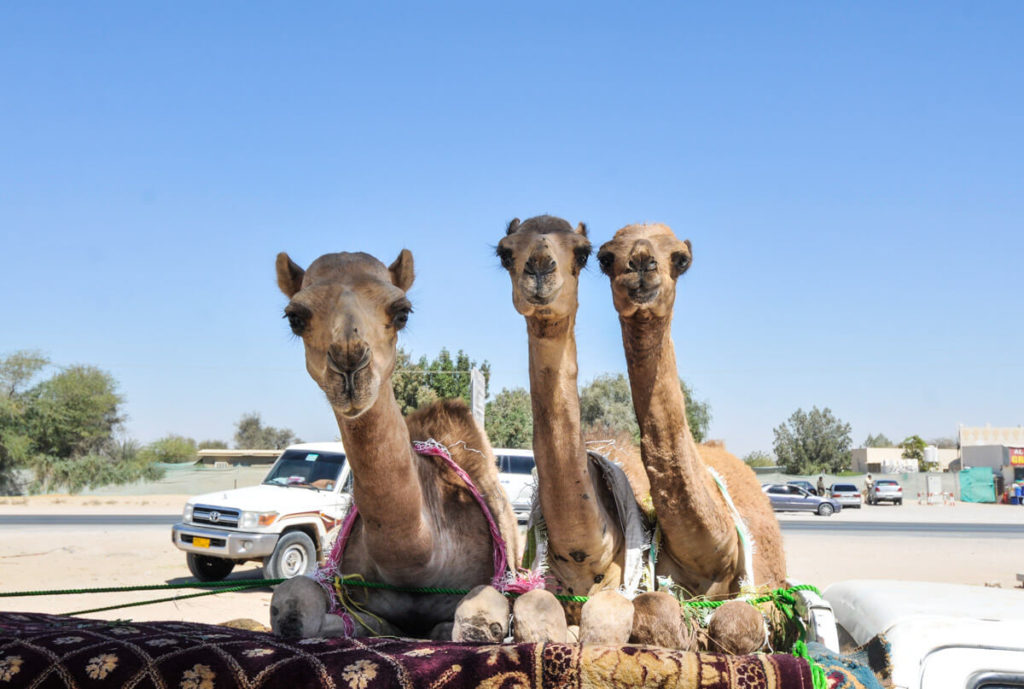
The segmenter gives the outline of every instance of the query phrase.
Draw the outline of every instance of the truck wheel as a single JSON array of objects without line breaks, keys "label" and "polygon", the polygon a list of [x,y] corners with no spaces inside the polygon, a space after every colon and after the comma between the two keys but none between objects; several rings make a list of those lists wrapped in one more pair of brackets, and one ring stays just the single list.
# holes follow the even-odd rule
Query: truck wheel
[{"label": "truck wheel", "polygon": [[821,516],[827,517],[833,515],[834,509],[831,504],[826,503],[822,503],[818,508],[817,513]]},{"label": "truck wheel", "polygon": [[222,580],[235,568],[235,561],[226,559],[202,555],[189,552],[186,556],[188,568],[197,579],[204,582]]},{"label": "truck wheel", "polygon": [[317,563],[316,548],[313,542],[305,533],[298,531],[293,531],[283,535],[278,542],[272,554],[266,561],[264,565],[264,578],[271,579],[287,579],[300,575],[312,572]]}]

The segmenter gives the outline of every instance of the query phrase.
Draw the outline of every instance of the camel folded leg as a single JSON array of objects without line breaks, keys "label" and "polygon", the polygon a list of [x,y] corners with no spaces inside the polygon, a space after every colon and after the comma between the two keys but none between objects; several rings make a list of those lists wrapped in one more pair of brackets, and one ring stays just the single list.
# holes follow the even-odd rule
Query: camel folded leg
[{"label": "camel folded leg", "polygon": [[302,575],[288,580],[275,587],[270,606],[272,632],[284,638],[336,637],[349,636],[402,636],[400,630],[382,619],[369,615],[352,618],[349,626],[340,615],[328,613],[328,601],[325,591],[313,580]]},{"label": "camel folded leg", "polygon": [[481,585],[472,589],[460,602],[455,611],[455,616],[450,635],[451,640],[482,643],[500,643],[508,635],[509,621],[509,604],[504,595],[491,586]]}]

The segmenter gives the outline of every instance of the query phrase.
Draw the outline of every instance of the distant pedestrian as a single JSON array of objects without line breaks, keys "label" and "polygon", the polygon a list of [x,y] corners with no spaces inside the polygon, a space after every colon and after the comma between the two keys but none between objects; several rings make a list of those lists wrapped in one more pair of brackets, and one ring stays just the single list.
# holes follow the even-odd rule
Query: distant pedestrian
[{"label": "distant pedestrian", "polygon": [[819,497],[825,497],[825,485],[823,475],[820,475],[817,484],[817,492]]},{"label": "distant pedestrian", "polygon": [[867,474],[865,482],[865,500],[869,503],[867,504],[872,504],[872,498],[871,494],[874,483],[874,481],[871,474]]}]

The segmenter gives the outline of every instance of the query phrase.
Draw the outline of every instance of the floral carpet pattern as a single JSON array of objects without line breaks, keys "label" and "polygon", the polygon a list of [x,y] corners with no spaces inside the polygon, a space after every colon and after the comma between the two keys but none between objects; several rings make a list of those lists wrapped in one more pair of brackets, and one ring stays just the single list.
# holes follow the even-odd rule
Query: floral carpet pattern
[{"label": "floral carpet pattern", "polygon": [[0,613],[0,689],[47,689],[61,687],[86,689],[370,689],[396,687],[508,689],[646,687],[812,689],[812,675],[806,660],[783,654],[738,656],[681,652],[637,646],[613,647],[572,644],[523,644],[481,645],[388,638],[282,640],[268,633],[182,622],[110,622],[32,613]]}]

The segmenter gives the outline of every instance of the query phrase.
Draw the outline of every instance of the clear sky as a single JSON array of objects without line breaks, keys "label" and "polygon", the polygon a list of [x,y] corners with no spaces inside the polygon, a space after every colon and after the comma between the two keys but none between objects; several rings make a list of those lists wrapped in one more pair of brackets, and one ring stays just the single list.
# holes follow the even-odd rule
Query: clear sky
[{"label": "clear sky", "polygon": [[[89,363],[108,371],[119,381],[131,436],[148,442],[168,433],[231,440],[234,422],[248,410],[311,441],[338,435],[328,404],[304,370],[302,349],[279,316],[286,301],[274,285],[274,254],[285,249],[303,266],[325,252],[362,249],[389,263],[404,246],[416,256],[415,312],[400,343],[415,356],[460,349],[492,365],[491,391],[528,384],[525,328],[492,250],[509,219],[549,213],[588,223],[595,246],[632,221],[663,221],[694,244],[694,264],[679,286],[673,332],[681,374],[712,407],[711,434],[738,454],[771,449],[773,429],[798,408],[828,407],[851,426],[858,445],[867,434],[953,436],[958,425],[1018,425],[1024,415],[1024,3],[987,1],[968,3],[732,3],[693,7],[680,3],[499,3],[4,2],[0,12],[0,354],[38,348],[59,364]],[[578,334],[581,382],[626,368],[607,281],[593,262],[581,279]]]}]

